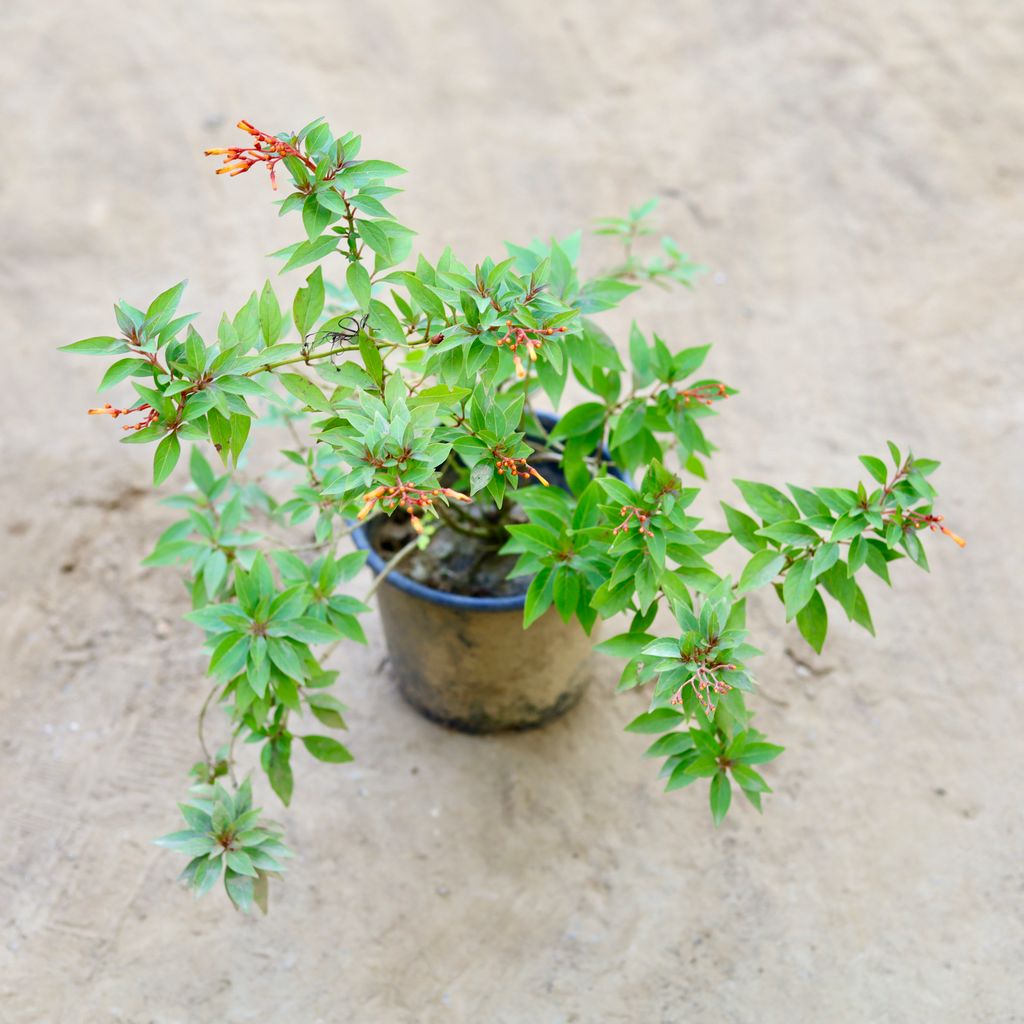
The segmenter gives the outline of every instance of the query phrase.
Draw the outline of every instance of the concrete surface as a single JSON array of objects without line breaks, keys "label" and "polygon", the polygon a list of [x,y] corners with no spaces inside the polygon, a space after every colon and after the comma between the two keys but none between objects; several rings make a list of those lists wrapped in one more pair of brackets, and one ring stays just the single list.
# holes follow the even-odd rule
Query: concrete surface
[{"label": "concrete surface", "polygon": [[[887,2],[498,3],[124,3],[8,0],[0,11],[3,399],[0,405],[0,716],[0,1021],[690,1022],[1004,1022],[1022,1020],[1022,825],[1020,804],[1021,426],[1024,105],[1021,6],[980,0]],[[879,639],[839,623],[822,658],[812,657],[767,598],[752,613],[762,658],[759,724],[790,750],[769,772],[775,791],[762,818],[743,806],[716,832],[696,791],[662,796],[640,739],[621,732],[644,698],[613,696],[611,663],[578,709],[548,730],[496,739],[453,736],[410,713],[381,669],[382,636],[338,659],[357,763],[344,769],[299,759],[296,801],[282,817],[299,855],[266,920],[236,916],[218,894],[197,905],[172,882],[182,863],[148,842],[174,825],[202,694],[201,664],[175,573],[137,565],[171,515],[149,491],[145,453],[118,446],[110,422],[85,419],[99,363],[56,355],[58,343],[109,330],[114,296],[142,302],[183,275],[209,329],[273,268],[261,256],[295,236],[276,220],[265,181],[215,178],[202,148],[235,142],[239,116],[276,130],[319,114],[365,133],[367,151],[410,168],[399,210],[432,256],[448,240],[470,260],[541,232],[564,232],[658,194],[663,225],[714,270],[694,296],[638,296],[611,325],[621,331],[633,315],[678,345],[716,341],[711,366],[741,391],[712,428],[721,450],[702,506],[711,518],[733,475],[807,484],[856,480],[856,455],[894,440],[945,461],[937,477],[948,522],[971,542],[965,552],[933,537],[931,577],[901,566],[894,591],[870,587]],[[589,266],[610,255],[595,242]]]}]

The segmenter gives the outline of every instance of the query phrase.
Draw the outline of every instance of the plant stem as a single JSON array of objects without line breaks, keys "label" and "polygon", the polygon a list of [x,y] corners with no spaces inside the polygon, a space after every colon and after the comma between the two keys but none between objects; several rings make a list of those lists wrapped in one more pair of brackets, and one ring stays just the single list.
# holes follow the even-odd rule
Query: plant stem
[{"label": "plant stem", "polygon": [[312,353],[305,355],[301,355],[265,364],[245,373],[241,376],[252,377],[263,372],[269,372],[281,366],[302,362],[306,363],[338,354],[343,352],[359,350],[358,346],[339,346],[317,353]]},{"label": "plant stem", "polygon": [[364,603],[367,603],[387,577],[419,544],[420,540],[418,536],[409,541],[406,545],[390,558],[376,578],[371,584],[364,597]]},{"label": "plant stem", "polygon": [[485,528],[475,529],[460,521],[451,507],[444,506],[440,501],[434,505],[435,512],[446,525],[457,533],[483,540],[496,540],[493,533]]},{"label": "plant stem", "polygon": [[204,733],[204,727],[205,717],[209,706],[214,696],[220,688],[220,683],[215,683],[209,692],[201,708],[197,722],[197,735],[205,760],[208,765],[212,765],[213,760],[205,742]]}]

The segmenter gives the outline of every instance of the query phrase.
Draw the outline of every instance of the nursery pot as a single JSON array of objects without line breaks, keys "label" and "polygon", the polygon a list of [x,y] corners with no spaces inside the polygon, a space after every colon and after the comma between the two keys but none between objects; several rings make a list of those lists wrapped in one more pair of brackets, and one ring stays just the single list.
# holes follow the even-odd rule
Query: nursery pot
[{"label": "nursery pot", "polygon": [[[589,664],[593,643],[574,618],[566,624],[552,606],[524,632],[523,617],[525,595],[478,597],[449,593],[425,586],[396,570],[389,572],[377,595],[392,670],[403,698],[427,718],[463,732],[482,733],[539,727],[574,707],[591,679]],[[386,563],[373,546],[373,536],[382,519],[371,520],[352,534],[356,545],[368,551],[368,565],[378,575]],[[540,414],[549,429],[556,419]]]}]

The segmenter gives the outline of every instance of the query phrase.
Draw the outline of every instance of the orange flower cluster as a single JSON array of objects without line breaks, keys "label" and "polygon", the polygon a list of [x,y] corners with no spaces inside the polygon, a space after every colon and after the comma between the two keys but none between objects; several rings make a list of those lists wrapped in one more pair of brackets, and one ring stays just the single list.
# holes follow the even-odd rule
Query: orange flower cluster
[{"label": "orange flower cluster", "polygon": [[681,705],[683,701],[682,692],[687,686],[691,686],[699,704],[709,718],[716,712],[716,705],[712,703],[712,694],[723,695],[731,691],[732,686],[716,676],[714,671],[721,670],[733,670],[737,667],[732,664],[721,664],[711,667],[704,665],[698,665],[692,677],[682,684],[670,700],[671,705]]},{"label": "orange flower cluster", "polygon": [[507,475],[517,478],[525,478],[531,476],[537,480],[544,486],[549,486],[549,482],[533,467],[528,464],[525,458],[514,459],[495,455],[496,463],[496,471],[498,475]]},{"label": "orange flower cluster", "polygon": [[147,404],[130,409],[122,409],[114,407],[106,402],[101,408],[89,408],[88,415],[109,415],[115,419],[123,415],[146,412],[145,418],[138,423],[125,425],[121,428],[125,431],[136,431],[141,430],[153,424],[160,417],[157,411]]},{"label": "orange flower cluster", "polygon": [[390,512],[401,506],[410,515],[412,524],[417,533],[422,533],[423,529],[422,522],[415,512],[430,507],[438,497],[444,497],[471,504],[472,498],[451,488],[420,489],[403,483],[399,480],[397,484],[392,486],[379,486],[363,496],[364,504],[357,516],[358,521],[364,521],[378,505],[386,512]]},{"label": "orange flower cluster", "polygon": [[517,379],[524,379],[526,375],[526,370],[521,358],[517,353],[517,349],[521,346],[525,346],[531,363],[537,360],[537,351],[542,347],[543,337],[549,337],[556,333],[565,333],[567,328],[563,327],[555,328],[528,328],[514,327],[511,320],[506,320],[506,326],[507,330],[505,335],[497,341],[497,346],[502,347],[507,343],[513,357]]},{"label": "orange flower cluster", "polygon": [[726,385],[720,382],[701,385],[678,392],[677,396],[682,398],[685,405],[695,402],[710,407],[715,399],[728,397]]},{"label": "orange flower cluster", "polygon": [[[933,532],[937,530],[952,539],[959,547],[965,548],[967,541],[959,536],[942,524],[944,517],[940,515],[924,515],[909,511],[905,516],[906,524],[915,529],[920,529],[926,526]],[[886,514],[894,514],[899,510],[886,510]]]},{"label": "orange flower cluster", "polygon": [[612,530],[613,536],[626,532],[630,529],[633,518],[636,518],[639,532],[641,536],[654,536],[648,525],[652,513],[637,507],[628,505],[622,507],[621,512],[623,519],[621,523]]},{"label": "orange flower cluster", "polygon": [[310,170],[315,170],[315,165],[295,147],[254,127],[251,123],[241,119],[236,126],[255,138],[256,142],[254,146],[207,149],[205,155],[223,155],[223,165],[216,173],[234,176],[244,173],[257,164],[263,164],[267,167],[272,187],[277,190],[276,166],[284,157],[291,156],[301,160]]}]

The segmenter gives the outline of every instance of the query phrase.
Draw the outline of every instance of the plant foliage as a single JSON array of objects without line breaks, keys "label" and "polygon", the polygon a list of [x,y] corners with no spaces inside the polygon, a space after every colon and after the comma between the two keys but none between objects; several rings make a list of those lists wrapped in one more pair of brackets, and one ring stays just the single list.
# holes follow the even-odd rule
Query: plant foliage
[{"label": "plant foliage", "polygon": [[[651,707],[626,728],[655,738],[649,747],[670,792],[706,779],[713,820],[725,818],[735,786],[758,811],[769,786],[759,769],[782,751],[752,727],[747,701],[755,686],[745,612],[747,595],[770,587],[809,645],[822,650],[830,607],[873,633],[873,621],[859,579],[866,570],[889,582],[890,563],[905,558],[927,569],[922,530],[949,532],[933,509],[935,461],[898,450],[860,457],[868,479],[848,487],[801,487],[737,480],[738,502],[722,505],[723,521],[708,527],[689,511],[699,491],[683,478],[702,478],[713,449],[704,428],[733,389],[703,369],[710,346],[683,347],[634,326],[619,347],[595,319],[646,284],[690,286],[699,269],[667,238],[654,257],[640,257],[654,203],[600,222],[598,231],[623,242],[622,262],[596,279],[579,276],[580,237],[507,245],[505,255],[465,264],[448,248],[433,262],[412,254],[415,234],[391,213],[400,166],[362,156],[358,135],[335,136],[321,119],[296,132],[271,136],[242,121],[246,145],[208,152],[224,157],[219,173],[235,176],[263,166],[282,193],[278,212],[296,219],[298,240],[275,254],[285,272],[301,269],[302,282],[281,295],[269,281],[203,335],[179,307],[185,283],[173,285],[144,306],[116,303],[114,332],[64,347],[108,360],[99,388],[131,388],[128,402],[89,410],[127,421],[123,443],[154,445],[153,483],[164,484],[187,446],[191,489],[166,500],[183,515],[158,540],[146,563],[182,567],[192,608],[186,617],[201,632],[208,655],[209,693],[198,723],[202,753],[189,799],[180,806],[186,828],[157,841],[190,857],[183,878],[199,894],[222,880],[236,907],[266,906],[266,886],[288,856],[279,831],[251,807],[250,780],[234,785],[238,741],[253,746],[273,792],[287,806],[293,795],[293,754],[339,764],[352,757],[336,736],[346,725],[326,658],[338,644],[366,642],[360,620],[368,605],[342,591],[363,566],[364,553],[342,551],[352,524],[374,513],[410,515],[426,545],[439,518],[472,531],[468,505],[519,506],[527,521],[501,527],[504,550],[519,556],[513,573],[530,577],[524,626],[552,608],[590,633],[598,619],[618,618],[624,629],[596,648],[625,662],[619,689],[648,688]],[[239,471],[255,420],[287,424],[297,442],[282,455],[296,470],[295,486],[285,501]],[[211,755],[203,730],[212,703],[228,712],[231,742]],[[586,394],[547,432],[534,411],[539,402],[558,409],[569,380]],[[739,545],[749,557],[736,580],[717,571],[712,556],[724,544]],[[548,482],[528,438],[543,438],[542,453],[561,470],[569,488],[524,485]],[[303,525],[314,533],[311,545],[280,540],[278,534]],[[658,610],[669,612],[674,628],[654,630]],[[609,474],[610,463],[627,472],[635,485]]]}]

